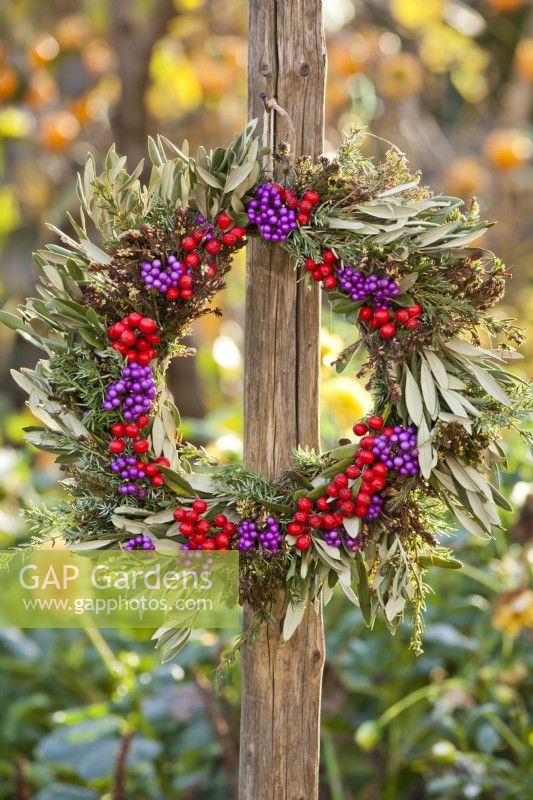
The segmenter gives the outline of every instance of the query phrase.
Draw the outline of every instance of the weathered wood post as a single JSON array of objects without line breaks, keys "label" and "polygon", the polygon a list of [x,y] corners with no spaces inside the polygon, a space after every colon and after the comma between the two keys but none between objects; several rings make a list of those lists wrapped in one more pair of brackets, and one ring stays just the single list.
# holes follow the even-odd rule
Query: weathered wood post
[{"label": "weathered wood post", "polygon": [[[297,282],[293,265],[280,248],[263,248],[254,242],[248,247],[246,306],[244,417],[244,465],[272,478],[291,463],[291,451],[298,443],[319,448],[319,337],[320,313],[318,289]],[[298,630],[287,644],[282,641],[280,623],[263,630],[242,655],[242,695],[239,800],[315,800],[318,796],[318,778],[321,688],[324,657],[323,618],[309,608]],[[259,134],[269,146],[288,141],[293,153],[319,155],[323,148],[325,56],[321,0],[250,0],[249,37],[249,115],[259,119]],[[266,109],[265,99],[275,98],[287,115]],[[250,611],[245,610],[245,625],[250,623]],[[282,608],[274,609],[281,621]]]}]

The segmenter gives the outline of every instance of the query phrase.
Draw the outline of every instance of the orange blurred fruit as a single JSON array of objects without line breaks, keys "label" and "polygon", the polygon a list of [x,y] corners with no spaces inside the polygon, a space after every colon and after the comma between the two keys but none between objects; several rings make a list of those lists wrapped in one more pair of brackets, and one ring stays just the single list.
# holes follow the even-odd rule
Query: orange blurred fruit
[{"label": "orange blurred fruit", "polygon": [[498,11],[507,12],[511,12],[523,7],[526,4],[527,0],[488,0],[488,4],[494,9]]},{"label": "orange blurred fruit", "polygon": [[59,90],[56,83],[48,72],[44,68],[36,71],[31,75],[28,89],[25,96],[25,101],[28,106],[34,109],[38,109],[55,101],[59,96]]},{"label": "orange blurred fruit", "polygon": [[80,126],[78,121],[74,115],[67,111],[59,111],[48,115],[41,120],[38,131],[38,135],[39,141],[43,148],[58,152],[64,151],[73,141],[78,135],[80,131]]},{"label": "orange blurred fruit", "polygon": [[218,97],[228,90],[235,83],[235,74],[233,69],[225,62],[206,59],[203,59],[195,64],[196,75],[204,95]]},{"label": "orange blurred fruit", "polygon": [[369,56],[369,47],[361,36],[353,46],[347,46],[346,42],[342,40],[334,41],[328,49],[328,68],[333,75],[347,77],[359,72],[363,71]]},{"label": "orange blurred fruit", "polygon": [[388,99],[400,101],[416,94],[422,89],[424,77],[423,67],[417,57],[409,53],[402,52],[386,58],[382,61],[379,68],[378,85],[382,95]]},{"label": "orange blurred fruit", "polygon": [[15,93],[19,84],[17,73],[12,69],[7,67],[0,70],[0,101],[9,100]]},{"label": "orange blurred fruit", "polygon": [[91,31],[91,27],[90,20],[84,14],[72,14],[62,18],[55,27],[54,34],[61,48],[67,50],[80,50],[90,35]]},{"label": "orange blurred fruit", "polygon": [[28,59],[31,66],[36,67],[41,67],[48,64],[56,58],[59,53],[59,45],[56,39],[49,34],[44,33],[37,36],[29,46],[28,51]]},{"label": "orange blurred fruit", "polygon": [[530,82],[533,82],[533,38],[524,38],[518,45],[515,54],[515,59],[516,67],[520,75]]},{"label": "orange blurred fruit", "polygon": [[477,159],[471,156],[463,156],[455,160],[449,168],[446,174],[446,184],[448,192],[464,197],[469,196],[481,191],[486,186],[487,180],[487,173]]},{"label": "orange blurred fruit", "polygon": [[525,131],[517,129],[508,129],[501,128],[493,130],[486,138],[483,149],[485,156],[490,164],[496,169],[505,171],[513,169],[522,165],[530,158],[533,152],[533,143],[530,137]]},{"label": "orange blurred fruit", "polygon": [[113,54],[107,42],[102,39],[92,39],[82,48],[82,58],[88,72],[94,75],[100,75],[109,71],[113,65]]}]

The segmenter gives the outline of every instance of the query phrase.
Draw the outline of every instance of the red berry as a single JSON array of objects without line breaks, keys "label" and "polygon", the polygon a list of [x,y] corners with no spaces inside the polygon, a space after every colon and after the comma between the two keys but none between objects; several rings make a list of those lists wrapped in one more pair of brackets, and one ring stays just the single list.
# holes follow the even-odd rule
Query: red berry
[{"label": "red berry", "polygon": [[347,501],[352,499],[352,494],[351,489],[347,488],[345,488],[340,490],[339,495],[339,500],[343,501]]},{"label": "red berry", "polygon": [[184,259],[184,263],[189,267],[193,267],[193,268],[198,266],[200,262],[200,258],[197,252],[191,252],[186,255]]},{"label": "red berry", "polygon": [[150,345],[148,341],[148,340],[143,337],[144,338],[138,338],[136,343],[136,347],[137,351],[144,352],[149,350],[150,349]]},{"label": "red berry", "polygon": [[125,426],[125,435],[129,438],[136,438],[139,434],[139,430],[140,430],[137,424],[131,423]]},{"label": "red berry", "polygon": [[374,454],[369,450],[363,450],[358,458],[362,464],[367,465],[373,464],[375,460]]},{"label": "red berry", "polygon": [[373,435],[369,435],[362,438],[359,443],[359,446],[365,450],[371,450],[375,443],[376,439]]},{"label": "red berry", "polygon": [[179,291],[178,289],[174,287],[170,287],[166,292],[166,296],[168,300],[173,301],[177,300],[179,297]]},{"label": "red berry", "polygon": [[218,527],[223,528],[226,524],[228,520],[227,519],[227,518],[224,514],[220,514],[215,517],[213,521],[216,527]]},{"label": "red berry", "polygon": [[379,478],[374,478],[369,485],[370,490],[373,492],[377,492],[383,489],[386,484],[386,479],[377,477]]},{"label": "red berry", "polygon": [[185,274],[180,277],[178,282],[181,289],[184,289],[191,288],[193,285],[194,280],[192,276],[187,274]]},{"label": "red berry", "polygon": [[216,549],[216,545],[214,540],[212,539],[207,539],[202,545],[202,550],[207,550],[211,551]]},{"label": "red berry", "polygon": [[405,324],[405,328],[408,329],[414,329],[420,326],[420,322],[421,321],[416,318],[410,318]]},{"label": "red berry", "polygon": [[337,259],[333,251],[329,249],[324,251],[322,255],[322,259],[324,263],[332,265],[336,263]]},{"label": "red berry", "polygon": [[309,222],[309,215],[301,212],[296,215],[296,219],[299,225],[302,226],[307,225]]},{"label": "red berry", "polygon": [[198,499],[197,499],[193,502],[192,506],[193,510],[199,514],[204,513],[207,509],[207,504],[204,500]]},{"label": "red berry", "polygon": [[[158,467],[155,463],[151,463],[146,465],[145,470],[146,475],[150,477],[154,477],[155,475],[159,474],[159,469]],[[175,519],[177,519],[176,516]]]},{"label": "red berry", "polygon": [[147,317],[143,317],[139,322],[137,328],[144,334],[148,335],[155,334],[157,329],[157,323],[152,319]]},{"label": "red berry", "polygon": [[293,521],[300,524],[307,524],[308,514],[307,512],[300,511],[296,511],[293,515]]},{"label": "red berry", "polygon": [[127,329],[121,334],[120,339],[126,346],[131,347],[136,343],[137,337],[135,333],[131,330]]},{"label": "red berry", "polygon": [[170,466],[170,462],[167,458],[163,457],[158,457],[155,462],[156,464],[169,468]]},{"label": "red berry", "polygon": [[354,515],[357,517],[363,518],[367,516],[368,511],[367,507],[359,505],[357,505],[355,509]]},{"label": "red berry", "polygon": [[198,229],[194,231],[193,230],[192,236],[197,244],[199,244],[203,239],[205,234],[203,230]]},{"label": "red berry", "polygon": [[223,212],[218,215],[217,219],[217,223],[220,228],[224,230],[230,227],[233,223],[232,219],[224,212]]},{"label": "red berry", "polygon": [[326,511],[329,507],[329,503],[327,498],[323,496],[316,501],[316,506],[318,510],[322,511]]},{"label": "red berry", "polygon": [[391,427],[385,427],[383,430],[383,434],[388,437],[392,436],[394,432],[394,429]]},{"label": "red berry", "polygon": [[374,475],[373,468],[368,468],[370,469],[365,470],[362,475],[362,482],[367,483],[371,482],[374,478]]},{"label": "red berry", "polygon": [[188,522],[182,522],[182,523],[179,527],[179,531],[186,537],[187,537],[191,536],[194,531],[194,527],[192,523]]},{"label": "red berry", "polygon": [[123,342],[117,341],[119,342],[114,342],[113,346],[112,344],[113,349],[115,349],[119,352],[124,356],[128,350],[127,345],[126,346]]},{"label": "red berry", "polygon": [[411,306],[406,309],[410,318],[414,318],[418,316],[422,313],[422,307],[417,303],[412,306]]},{"label": "red berry", "polygon": [[346,474],[348,478],[354,480],[358,478],[360,474],[360,471],[358,467],[354,465],[350,465],[346,470]]},{"label": "red berry", "polygon": [[134,452],[139,453],[144,453],[148,451],[149,447],[149,443],[147,439],[137,439],[133,444],[133,448]]},{"label": "red berry", "polygon": [[195,249],[196,245],[195,237],[191,236],[187,236],[182,239],[181,244],[182,248],[187,251],[191,251]]},{"label": "red berry", "polygon": [[221,238],[222,243],[228,247],[234,247],[238,240],[232,232],[227,232],[222,235]]},{"label": "red berry", "polygon": [[115,323],[108,328],[107,333],[109,339],[115,340],[119,338],[124,329],[121,323]]},{"label": "red berry", "polygon": [[177,507],[173,513],[173,516],[174,520],[179,521],[184,521],[185,512],[185,508],[181,507]]},{"label": "red berry", "polygon": [[337,284],[337,280],[335,276],[331,275],[323,279],[323,285],[328,291],[334,288]]},{"label": "red berry", "polygon": [[321,519],[320,515],[314,514],[308,518],[308,523],[311,528],[315,529],[319,529],[321,524]]},{"label": "red berry", "polygon": [[358,317],[360,322],[367,322],[373,317],[373,312],[371,308],[367,306],[361,306]]},{"label": "red berry", "polygon": [[395,312],[395,316],[396,320],[402,324],[406,323],[410,317],[407,309],[400,309]]},{"label": "red berry", "polygon": [[148,352],[141,352],[137,357],[137,359],[138,363],[144,366],[146,366],[150,363],[151,359]]},{"label": "red berry", "polygon": [[216,264],[212,263],[210,263],[207,268],[206,276],[209,278],[212,278],[216,276],[217,272],[217,268]]},{"label": "red berry", "polygon": [[365,492],[359,492],[355,498],[357,503],[361,505],[369,505],[371,501],[371,495]]},{"label": "red berry", "polygon": [[195,511],[191,509],[187,509],[185,515],[185,520],[192,523],[196,524],[198,520],[198,515]]},{"label": "red berry", "polygon": [[321,269],[317,266],[312,272],[312,276],[315,281],[320,281],[322,278]]},{"label": "red berry", "polygon": [[373,316],[373,321],[380,325],[384,324],[388,322],[390,318],[390,312],[385,308],[380,308],[375,310]]},{"label": "red berry", "polygon": [[114,436],[119,438],[124,436],[125,431],[125,427],[124,423],[119,422],[114,424],[111,428],[111,432],[112,432]]},{"label": "red berry", "polygon": [[297,500],[297,507],[299,511],[306,512],[310,512],[313,507],[312,501],[308,497],[303,497]]},{"label": "red berry", "polygon": [[359,422],[354,424],[353,428],[353,432],[358,436],[362,436],[367,433],[368,429],[367,425],[365,423]]},{"label": "red berry", "polygon": [[159,344],[161,340],[161,339],[160,335],[156,334],[151,334],[147,336],[147,338],[148,342],[152,344],[152,345]]},{"label": "red berry", "polygon": [[379,332],[382,337],[386,339],[390,339],[394,337],[396,333],[396,327],[391,323],[386,323],[380,327]]},{"label": "red berry", "polygon": [[350,501],[344,501],[340,507],[340,511],[343,517],[350,517],[354,515],[356,506],[354,502]]},{"label": "red berry", "polygon": [[215,255],[219,253],[221,249],[221,243],[217,240],[213,239],[206,242],[205,248],[208,253]]},{"label": "red berry", "polygon": [[325,263],[318,266],[320,270],[322,276],[324,277],[328,276],[332,274],[333,268],[331,265]]},{"label": "red berry", "polygon": [[298,205],[298,200],[292,191],[291,193],[286,193],[286,198],[284,201],[287,208],[291,209],[295,209]]},{"label": "red berry", "polygon": [[161,475],[155,475],[155,476],[151,478],[151,484],[155,487],[159,487],[164,485],[165,481],[164,477]]},{"label": "red berry", "polygon": [[185,300],[189,300],[193,297],[193,293],[192,289],[189,289],[185,288],[187,289],[182,289],[180,292],[180,297]]},{"label": "red berry", "polygon": [[223,527],[223,532],[230,536],[234,534],[236,532],[237,528],[236,524],[233,522],[227,522]]},{"label": "red berry", "polygon": [[369,428],[376,431],[381,429],[384,424],[383,418],[379,415],[372,415],[368,420],[368,424]]},{"label": "red berry", "polygon": [[206,540],[206,534],[195,530],[194,535],[191,537],[194,542],[198,545],[198,549],[203,550],[202,545]]},{"label": "red berry", "polygon": [[310,214],[311,213],[314,205],[307,200],[302,200],[299,205],[300,211],[306,214]]},{"label": "red berry", "polygon": [[125,448],[125,442],[121,439],[117,439],[110,440],[108,447],[111,453],[115,454],[119,454],[123,452]]},{"label": "red berry", "polygon": [[308,201],[312,206],[316,205],[319,201],[319,196],[317,192],[313,190],[309,190],[304,193],[304,200]]},{"label": "red berry", "polygon": [[295,544],[296,548],[302,551],[307,551],[311,547],[312,541],[311,536],[304,534],[297,537]]},{"label": "red berry", "polygon": [[138,326],[138,324],[142,318],[142,314],[139,312],[133,312],[124,320],[129,327],[134,328]]},{"label": "red berry", "polygon": [[232,229],[232,232],[233,236],[237,238],[238,240],[243,238],[246,234],[246,230],[239,226],[237,226]]},{"label": "red berry", "polygon": [[317,263],[312,259],[310,258],[306,258],[304,262],[304,266],[306,270],[311,272],[317,267]]},{"label": "red berry", "polygon": [[325,528],[330,530],[336,527],[336,518],[335,514],[331,513],[327,513],[322,517],[322,522]]},{"label": "red berry", "polygon": [[337,497],[339,492],[339,488],[334,484],[329,484],[326,491],[327,491],[327,495],[330,497]]},{"label": "red berry", "polygon": [[348,479],[344,473],[338,473],[334,478],[333,480],[335,485],[341,488],[346,487],[348,483]]},{"label": "red berry", "polygon": [[372,469],[373,473],[377,476],[384,477],[387,475],[388,470],[384,463],[383,462],[379,462],[374,465]]},{"label": "red berry", "polygon": [[218,548],[222,549],[228,547],[230,543],[230,537],[224,533],[220,533],[215,536],[215,542]]},{"label": "red berry", "polygon": [[208,533],[211,529],[211,525],[210,523],[207,519],[203,518],[198,521],[198,522],[196,526],[196,530],[201,533]]},{"label": "red berry", "polygon": [[304,531],[304,525],[294,522],[290,522],[287,526],[287,531],[289,535],[293,536],[297,536],[301,535]]}]

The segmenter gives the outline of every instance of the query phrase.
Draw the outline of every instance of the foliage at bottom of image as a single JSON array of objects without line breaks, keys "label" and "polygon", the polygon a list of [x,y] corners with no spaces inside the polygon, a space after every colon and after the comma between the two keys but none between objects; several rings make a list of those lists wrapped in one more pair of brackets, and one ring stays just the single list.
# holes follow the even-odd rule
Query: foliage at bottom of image
[{"label": "foliage at bottom of image", "polygon": [[[341,591],[336,589],[326,611],[328,660],[324,679],[320,800],[524,800],[528,797],[531,769],[531,730],[533,593],[527,586],[531,560],[531,498],[511,532],[498,534],[492,543],[473,544],[464,533],[456,537],[456,555],[465,565],[452,583],[435,569],[426,615],[425,653],[417,658],[406,646],[411,631],[403,623],[392,638],[381,620],[370,633],[360,614],[344,603]],[[196,630],[178,659],[163,665],[144,631],[99,631],[88,628],[84,631],[3,631],[0,636],[0,702],[2,710],[0,733],[0,800],[170,800],[226,800],[236,796],[240,695],[238,658],[230,664],[218,694],[213,691],[213,672],[231,641],[229,636]],[[517,466],[517,447],[511,461],[506,496],[512,483],[526,488],[527,468]],[[510,513],[504,523],[511,527]]]}]

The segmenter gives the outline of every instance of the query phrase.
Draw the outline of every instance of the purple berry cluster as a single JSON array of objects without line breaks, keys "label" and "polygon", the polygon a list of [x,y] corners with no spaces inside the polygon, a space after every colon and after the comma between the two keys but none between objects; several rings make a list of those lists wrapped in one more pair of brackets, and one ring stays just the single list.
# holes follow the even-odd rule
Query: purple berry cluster
[{"label": "purple berry cluster", "polygon": [[111,462],[111,471],[119,476],[127,482],[118,487],[119,493],[124,494],[134,495],[141,500],[147,499],[147,491],[144,487],[137,486],[135,482],[146,480],[146,475],[145,471],[139,468],[137,459],[133,456],[119,456]]},{"label": "purple berry cluster", "polygon": [[417,442],[417,434],[413,424],[405,429],[397,424],[393,429],[393,433],[389,436],[383,434],[378,437],[373,448],[374,455],[382,461],[387,468],[396,470],[401,475],[417,475],[419,470]]},{"label": "purple berry cluster", "polygon": [[156,395],[156,387],[151,366],[144,366],[133,361],[122,369],[121,378],[106,389],[103,405],[103,410],[110,411],[120,409],[125,420],[130,421],[136,420],[140,415],[149,413],[152,409],[152,402]]},{"label": "purple berry cluster", "polygon": [[160,293],[165,293],[171,288],[178,288],[180,278],[186,274],[190,274],[191,270],[189,269],[173,255],[169,255],[166,265],[164,267],[160,258],[156,258],[151,261],[142,261],[140,265],[141,275],[147,288],[150,289],[157,289]]},{"label": "purple berry cluster", "polygon": [[[344,526],[340,526],[340,527],[323,533],[323,539],[328,545],[339,548],[344,544],[350,552],[356,552],[362,549],[364,541],[362,533],[360,533],[354,538],[349,536]],[[382,500],[380,504],[384,504]],[[366,518],[374,518],[369,516]]]},{"label": "purple berry cluster", "polygon": [[368,520],[372,520],[377,519],[380,515],[382,511],[384,503],[384,498],[378,493],[376,493],[371,496],[371,501],[368,507],[366,518]]},{"label": "purple berry cluster", "polygon": [[291,232],[297,227],[296,211],[287,207],[283,202],[278,190],[273,184],[266,183],[258,186],[254,197],[248,205],[246,210],[250,224],[256,224],[262,237],[267,240],[278,241],[286,240]]},{"label": "purple berry cluster", "polygon": [[271,516],[267,518],[265,527],[261,529],[258,528],[256,523],[250,520],[242,520],[237,529],[238,538],[237,549],[246,552],[256,547],[272,553],[278,553],[283,539],[279,524],[275,518]]},{"label": "purple berry cluster", "polygon": [[361,271],[350,265],[344,265],[335,269],[339,287],[342,291],[350,296],[353,301],[360,301],[372,295],[373,302],[375,307],[384,308],[389,307],[392,301],[400,292],[398,284],[392,279],[378,276],[374,274],[366,275]]},{"label": "purple berry cluster", "polygon": [[128,540],[124,546],[124,550],[132,551],[135,550],[151,551],[155,550],[155,546],[153,542],[149,536],[144,535],[138,535]]}]

